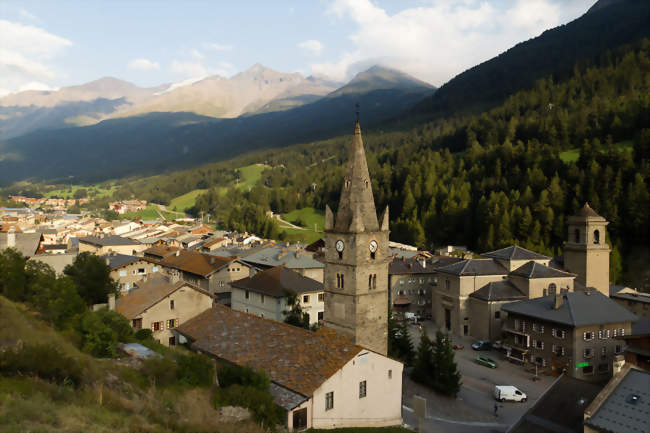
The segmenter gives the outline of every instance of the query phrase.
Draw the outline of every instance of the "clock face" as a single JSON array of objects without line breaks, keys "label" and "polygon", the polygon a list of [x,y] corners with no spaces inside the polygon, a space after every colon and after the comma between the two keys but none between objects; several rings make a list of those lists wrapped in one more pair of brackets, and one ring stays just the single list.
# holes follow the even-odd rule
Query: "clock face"
[{"label": "clock face", "polygon": [[337,240],[335,247],[338,252],[342,252],[344,250],[345,246],[343,241],[341,240]]},{"label": "clock face", "polygon": [[369,244],[369,248],[370,252],[375,253],[378,247],[378,246],[377,242],[374,240],[372,240]]}]

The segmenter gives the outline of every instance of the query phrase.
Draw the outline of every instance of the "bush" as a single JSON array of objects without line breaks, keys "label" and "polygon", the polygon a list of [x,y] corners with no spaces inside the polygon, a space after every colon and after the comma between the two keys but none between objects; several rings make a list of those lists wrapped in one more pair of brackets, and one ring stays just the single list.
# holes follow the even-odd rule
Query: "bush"
[{"label": "bush", "polygon": [[177,382],[178,374],[178,365],[171,359],[157,356],[143,361],[142,372],[149,380],[151,382],[157,386],[166,386],[174,384]]},{"label": "bush", "polygon": [[52,381],[62,384],[70,384],[76,387],[81,384],[82,374],[82,369],[78,361],[61,353],[57,347],[52,344],[38,344],[34,345],[27,345],[18,351],[8,350],[0,353],[0,371],[4,375],[21,375],[28,374],[35,375],[43,379]]},{"label": "bush", "polygon": [[215,403],[217,407],[222,406],[239,406],[248,408],[252,411],[255,421],[267,426],[283,425],[285,420],[285,411],[274,403],[273,399],[268,390],[262,390],[252,386],[243,386],[236,383],[225,388],[219,388],[216,393],[215,398]]},{"label": "bush", "polygon": [[128,320],[114,311],[102,310],[97,312],[88,311],[80,317],[76,327],[82,338],[82,349],[96,357],[115,357],[117,353],[116,347],[118,342],[128,342],[133,340],[133,332]]},{"label": "bush", "polygon": [[141,341],[153,339],[153,335],[151,330],[149,329],[139,329],[135,334],[135,338],[139,341]]},{"label": "bush", "polygon": [[249,367],[245,367],[234,365],[221,365],[218,369],[218,373],[219,385],[224,388],[234,385],[240,385],[246,387],[252,387],[264,391],[268,391],[270,383],[270,380],[263,371],[256,371]]},{"label": "bush", "polygon": [[213,377],[214,371],[212,362],[207,356],[199,354],[179,354],[176,358],[178,366],[178,380],[182,383],[191,386],[211,386]]}]

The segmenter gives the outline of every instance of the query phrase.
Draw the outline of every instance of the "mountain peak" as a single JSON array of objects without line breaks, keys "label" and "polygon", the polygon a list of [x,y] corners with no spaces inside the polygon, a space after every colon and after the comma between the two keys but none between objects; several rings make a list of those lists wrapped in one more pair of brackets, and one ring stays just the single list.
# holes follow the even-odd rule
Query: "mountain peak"
[{"label": "mountain peak", "polygon": [[359,73],[346,85],[329,95],[330,96],[337,96],[347,93],[361,93],[375,90],[394,89],[399,89],[403,90],[410,89],[427,89],[425,88],[435,89],[431,85],[399,70],[380,65],[374,65],[368,69]]}]

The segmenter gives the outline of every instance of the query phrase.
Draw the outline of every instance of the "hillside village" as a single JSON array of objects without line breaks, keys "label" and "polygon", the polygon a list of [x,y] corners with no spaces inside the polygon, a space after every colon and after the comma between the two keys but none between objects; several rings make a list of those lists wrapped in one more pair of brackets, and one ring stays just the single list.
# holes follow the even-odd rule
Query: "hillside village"
[{"label": "hillside village", "polygon": [[[492,346],[503,365],[509,361],[524,374],[534,367],[534,376],[559,377],[517,423],[536,422],[529,414],[555,396],[566,399],[560,388],[577,381],[592,389],[591,398],[606,406],[622,376],[639,375],[646,380],[649,359],[643,348],[649,337],[650,296],[631,288],[609,285],[609,247],[605,242],[607,221],[586,203],[568,222],[567,240],[563,256],[549,257],[516,245],[478,254],[456,247],[441,248],[436,254],[389,241],[388,207],[377,218],[359,123],[356,125],[336,216],[327,206],[324,238],[309,245],[279,243],[247,233],[226,232],[205,224],[119,220],[110,222],[96,217],[41,212],[28,208],[4,208],[0,217],[0,249],[12,248],[31,261],[42,262],[61,275],[83,255],[98,256],[118,289],[92,308],[113,310],[126,318],[135,332],[146,329],[159,344],[170,347],[184,345],[217,361],[262,370],[270,379],[273,401],[284,410],[284,426],[288,429],[402,425],[402,411],[404,387],[412,384],[401,377],[408,370],[390,351],[389,342],[400,336],[388,321],[409,321],[408,333],[423,333],[422,328],[445,331],[456,341],[481,340]],[[304,327],[286,320],[295,309],[305,316]],[[587,403],[581,408],[597,421],[598,409]],[[595,420],[588,431],[603,431]],[[624,424],[634,412],[618,420]]]}]

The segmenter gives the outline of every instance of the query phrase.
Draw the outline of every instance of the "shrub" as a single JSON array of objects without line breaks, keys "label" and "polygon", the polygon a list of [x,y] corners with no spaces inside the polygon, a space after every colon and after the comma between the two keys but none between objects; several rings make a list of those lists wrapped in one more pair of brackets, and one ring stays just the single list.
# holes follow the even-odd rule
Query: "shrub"
[{"label": "shrub", "polygon": [[212,362],[207,356],[199,354],[179,354],[176,358],[178,366],[178,379],[181,383],[192,386],[211,386],[213,377],[214,371]]},{"label": "shrub", "polygon": [[149,329],[139,329],[135,334],[135,338],[140,341],[148,340],[153,339],[153,335],[151,330]]},{"label": "shrub", "polygon": [[133,331],[127,319],[113,311],[101,310],[96,312],[88,311],[81,316],[76,325],[77,331],[82,335],[82,349],[96,357],[115,357],[117,353],[116,348],[118,342],[127,342],[133,340]]},{"label": "shrub", "polygon": [[249,367],[245,367],[234,365],[224,365],[219,366],[218,373],[219,385],[224,388],[234,385],[240,385],[246,387],[252,387],[264,391],[268,391],[270,383],[268,376],[262,371],[256,371]]},{"label": "shrub", "polygon": [[21,349],[16,351],[8,350],[0,353],[0,371],[4,376],[29,374],[37,376],[43,379],[52,381],[62,384],[69,384],[76,387],[81,383],[82,375],[82,369],[78,361],[73,358],[64,355],[57,347],[52,344],[38,344],[34,345],[26,345]]},{"label": "shrub", "polygon": [[231,405],[245,407],[251,410],[256,421],[264,425],[269,426],[283,425],[285,420],[285,411],[274,403],[273,399],[268,390],[262,390],[252,386],[243,386],[236,383],[225,388],[219,388],[216,393],[215,398],[215,403],[217,407]]},{"label": "shrub", "polygon": [[149,380],[149,381],[158,386],[167,386],[176,383],[178,375],[178,365],[171,359],[157,356],[143,361],[142,372]]}]

